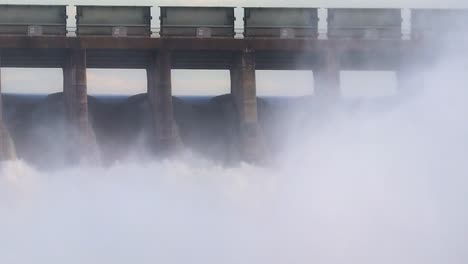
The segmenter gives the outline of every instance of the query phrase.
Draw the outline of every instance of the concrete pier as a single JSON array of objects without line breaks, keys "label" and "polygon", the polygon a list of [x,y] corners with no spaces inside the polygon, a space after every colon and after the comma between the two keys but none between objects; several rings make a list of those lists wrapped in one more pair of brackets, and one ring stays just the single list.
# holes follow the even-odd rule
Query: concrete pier
[{"label": "concrete pier", "polygon": [[[0,69],[0,161],[13,160],[16,158],[15,150],[14,145],[7,128],[4,121],[3,114],[2,92],[1,77],[1,67]],[[0,52],[0,66],[2,57],[1,50]]]},{"label": "concrete pier", "polygon": [[63,68],[64,93],[64,105],[67,122],[69,126],[68,130],[70,134],[70,140],[77,143],[73,144],[77,147],[70,152],[71,159],[81,162],[95,163],[99,161],[99,157],[95,134],[90,122],[88,108],[86,61],[86,50],[82,49],[73,49],[68,52]]},{"label": "concrete pier", "polygon": [[[3,59],[0,63],[0,67],[45,68],[63,68],[64,82],[64,109],[69,123],[71,156],[81,158],[94,157],[88,153],[96,153],[96,141],[88,111],[88,104],[86,80],[86,68],[109,69],[142,69],[147,71],[148,97],[154,130],[153,143],[157,152],[164,152],[178,146],[180,141],[174,116],[171,86],[171,69],[197,70],[204,69],[231,70],[231,91],[236,113],[232,115],[232,119],[237,118],[233,132],[233,147],[244,161],[255,162],[264,158],[267,151],[258,118],[257,107],[255,70],[308,70],[314,72],[315,92],[320,102],[328,103],[339,99],[340,93],[340,70],[353,71],[398,71],[401,90],[409,91],[409,87],[418,87],[407,82],[412,70],[420,69],[427,59],[421,61],[422,57],[434,57],[433,48],[414,59],[414,54],[424,46],[420,41],[396,39],[336,39],[226,38],[171,37],[153,38],[145,37],[137,38],[133,37],[83,36],[74,37],[60,36],[0,36],[0,49],[3,53]],[[4,123],[0,119],[0,145],[5,146],[7,132]]]},{"label": "concrete pier", "polygon": [[155,150],[158,152],[170,152],[176,149],[180,142],[178,138],[177,128],[174,119],[172,99],[172,79],[171,72],[172,68],[171,61],[171,52],[162,49],[161,51],[152,53],[150,64],[147,69],[147,78],[148,94],[153,124]]},{"label": "concrete pier", "polygon": [[398,93],[401,96],[410,97],[415,95],[424,89],[424,76],[423,72],[424,68],[429,67],[435,65],[435,61],[431,60],[431,56],[423,54],[425,50],[431,50],[427,48],[416,51],[416,50],[411,52],[404,50],[401,51],[400,62],[398,67],[395,72],[396,72]]},{"label": "concrete pier", "polygon": [[254,162],[259,161],[264,158],[265,150],[258,121],[256,86],[256,76],[255,71],[256,67],[255,58],[255,51],[247,49],[235,55],[233,61],[231,68],[231,91],[237,111],[239,122],[240,149],[242,159],[249,162]]},{"label": "concrete pier", "polygon": [[340,53],[336,49],[329,47],[331,48],[324,49],[322,53],[315,68],[314,75],[314,79],[315,95],[325,99],[326,98],[330,99],[339,97],[341,93],[340,88]]}]

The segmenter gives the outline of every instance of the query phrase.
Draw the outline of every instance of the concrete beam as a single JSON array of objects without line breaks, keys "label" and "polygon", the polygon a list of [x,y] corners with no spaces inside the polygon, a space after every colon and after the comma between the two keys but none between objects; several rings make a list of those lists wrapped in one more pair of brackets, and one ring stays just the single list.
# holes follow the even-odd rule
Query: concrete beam
[{"label": "concrete beam", "polygon": [[235,55],[231,71],[231,93],[236,107],[239,120],[239,139],[241,156],[245,161],[252,162],[257,162],[264,158],[265,151],[265,147],[258,121],[256,85],[256,79],[255,68],[256,70],[255,53],[253,50],[247,50]]},{"label": "concrete beam", "polygon": [[[173,67],[180,69],[229,69],[229,62],[223,58],[229,58],[231,53],[237,53],[248,49],[258,51],[258,69],[271,69],[292,70],[300,68],[307,68],[316,63],[315,54],[322,54],[331,47],[337,48],[346,54],[357,54],[361,53],[374,54],[393,54],[403,50],[413,52],[423,45],[423,42],[411,40],[390,40],[330,39],[269,39],[197,38],[136,38],[94,37],[90,36],[80,37],[49,36],[45,37],[11,36],[0,36],[0,49],[4,49],[8,55],[3,62],[3,67],[60,67],[67,50],[76,49],[86,49],[88,53],[88,67],[105,68],[138,68],[145,69],[147,65],[147,53],[159,50],[167,50],[173,54]],[[377,69],[395,67],[391,60],[385,59],[380,59],[363,66]],[[348,65],[343,63],[344,67],[356,67],[355,63]],[[263,60],[261,54],[266,54],[267,60]],[[314,56],[307,58],[306,54],[313,54]],[[206,59],[200,60],[201,56]],[[192,54],[190,59],[188,53]]]},{"label": "concrete beam", "polygon": [[319,51],[330,46],[337,46],[343,49],[350,50],[376,49],[385,50],[393,50],[402,48],[407,49],[417,49],[421,42],[412,40],[387,39],[379,40],[341,39],[246,39],[220,38],[138,38],[130,37],[126,38],[104,37],[94,37],[90,36],[82,37],[66,37],[60,36],[54,37],[48,36],[44,37],[14,36],[0,36],[0,48],[9,49],[73,49],[77,48],[92,49],[138,50],[146,50],[167,49],[171,51],[241,51],[247,49],[251,49],[259,51],[283,51],[312,52]]},{"label": "concrete beam", "polygon": [[[12,160],[16,159],[16,153],[13,142],[11,138],[5,123],[3,116],[2,90],[1,87],[1,67],[0,69],[0,161]],[[1,54],[1,50],[0,53],[0,66],[2,57]]]},{"label": "concrete beam", "polygon": [[89,117],[87,89],[86,54],[86,50],[82,49],[72,49],[68,54],[63,68],[64,94],[64,101],[65,113],[68,126],[68,130],[70,134],[70,141],[74,142],[71,160],[80,162],[93,163],[100,161],[96,139]]},{"label": "concrete beam", "polygon": [[319,62],[315,71],[314,70],[315,94],[318,96],[325,98],[336,98],[340,96],[340,72],[341,68],[340,61],[340,54],[338,50],[333,48],[328,49],[324,50],[320,57]]},{"label": "concrete beam", "polygon": [[151,110],[154,132],[154,143],[157,152],[172,152],[181,144],[178,135],[177,128],[175,123],[173,111],[172,94],[171,59],[171,52],[164,50],[152,54],[150,64],[147,70],[147,74],[148,96]]}]

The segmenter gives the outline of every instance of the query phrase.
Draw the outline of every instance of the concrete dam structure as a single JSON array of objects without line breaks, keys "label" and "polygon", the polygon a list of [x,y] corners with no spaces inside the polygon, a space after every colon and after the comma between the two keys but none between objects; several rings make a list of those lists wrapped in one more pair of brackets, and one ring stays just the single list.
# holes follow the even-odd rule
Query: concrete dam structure
[{"label": "concrete dam structure", "polygon": [[[468,10],[411,10],[414,23],[409,38],[404,38],[402,32],[402,14],[400,9],[328,9],[328,32],[320,35],[318,8],[245,8],[242,36],[236,35],[234,7],[161,7],[160,28],[159,36],[151,31],[151,7],[109,6],[76,6],[76,34],[67,33],[67,6],[0,5],[0,67],[63,68],[63,105],[68,125],[71,129],[69,140],[75,145],[73,152],[80,159],[98,159],[95,134],[90,124],[87,87],[87,69],[93,68],[124,69],[144,69],[147,73],[147,97],[150,104],[153,146],[156,151],[166,153],[176,149],[180,142],[174,117],[171,76],[171,69],[216,69],[229,70],[231,79],[231,97],[235,106],[241,159],[251,162],[261,160],[265,151],[258,119],[256,84],[256,70],[309,70],[314,72],[316,98],[328,102],[340,96],[340,70],[364,71],[393,71],[397,73],[400,90],[408,89],[407,78],[422,64],[435,60],[434,48],[440,48],[442,28],[434,25],[433,16],[437,16],[442,24],[452,26],[454,32],[463,31],[460,21],[468,21]],[[0,161],[14,158],[14,146],[2,115],[2,105],[0,100]]]}]

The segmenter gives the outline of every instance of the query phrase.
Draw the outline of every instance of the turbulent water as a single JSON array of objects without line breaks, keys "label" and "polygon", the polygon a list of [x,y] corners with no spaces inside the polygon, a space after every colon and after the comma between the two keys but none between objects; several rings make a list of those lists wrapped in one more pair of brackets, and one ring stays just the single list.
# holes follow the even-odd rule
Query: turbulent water
[{"label": "turbulent water", "polygon": [[227,168],[188,150],[177,158],[162,161],[136,157],[105,167],[76,167],[45,172],[20,161],[3,164],[0,171],[0,263],[282,263],[336,263],[463,264],[468,262],[468,114],[468,95],[466,74],[443,66],[426,73],[429,85],[391,107],[379,108],[358,105],[351,111],[331,107],[324,116],[313,124],[301,122],[305,112],[298,113],[282,124],[290,129],[282,149],[270,165],[259,167],[243,164]]}]

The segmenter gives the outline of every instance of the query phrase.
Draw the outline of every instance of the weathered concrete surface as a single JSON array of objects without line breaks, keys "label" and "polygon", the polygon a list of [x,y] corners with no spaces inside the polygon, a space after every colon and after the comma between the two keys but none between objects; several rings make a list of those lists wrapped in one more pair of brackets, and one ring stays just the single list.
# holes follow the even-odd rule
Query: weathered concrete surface
[{"label": "weathered concrete surface", "polygon": [[234,56],[231,72],[231,91],[237,111],[239,122],[239,134],[240,138],[239,142],[241,151],[241,157],[248,162],[259,162],[266,158],[266,148],[258,121],[256,86],[256,78],[255,71],[256,67],[255,62],[255,52],[248,49]]},{"label": "weathered concrete surface", "polygon": [[94,132],[89,120],[87,88],[86,59],[86,50],[80,49],[72,49],[67,58],[63,69],[64,91],[64,105],[70,132],[70,140],[76,142],[76,148],[71,155],[75,156],[77,162],[94,163],[100,163],[99,153]]},{"label": "weathered concrete surface", "polygon": [[4,121],[0,121],[0,161],[16,160],[16,154],[14,144],[6,127],[3,122]]},{"label": "weathered concrete surface", "polygon": [[[1,86],[1,67],[0,69],[0,161],[12,160],[16,159],[16,155],[14,145],[7,128],[4,122],[3,115],[2,91]],[[0,66],[1,64],[1,50],[0,52]]]},{"label": "weathered concrete surface", "polygon": [[153,53],[150,64],[147,70],[147,74],[148,96],[151,108],[153,128],[154,130],[154,144],[156,152],[161,153],[169,153],[181,147],[181,142],[178,134],[178,130],[174,118],[174,114],[172,98],[171,56],[171,53],[167,51],[163,50],[157,53]]},{"label": "weathered concrete surface", "polygon": [[356,49],[367,49],[372,48],[393,50],[402,48],[407,49],[415,49],[421,44],[420,41],[412,40],[390,39],[371,40],[363,39],[273,39],[260,38],[256,39],[210,38],[198,38],[194,37],[188,38],[137,38],[131,37],[125,38],[84,36],[78,37],[48,36],[36,37],[32,38],[28,36],[0,36],[0,48],[5,49],[70,49],[78,47],[86,49],[119,49],[142,50],[169,49],[170,51],[179,50],[213,50],[240,51],[250,48],[258,51],[262,50],[279,51],[299,51],[303,52],[320,50],[331,45],[337,45],[343,48]]},{"label": "weathered concrete surface", "polygon": [[314,72],[315,92],[316,95],[326,100],[331,100],[340,96],[340,54],[337,50],[330,48],[331,49],[326,49],[320,57],[320,63],[318,63],[318,66]]},{"label": "weathered concrete surface", "polygon": [[425,85],[423,73],[422,69],[435,65],[437,60],[435,56],[430,56],[426,53],[427,49],[423,49],[409,53],[406,49],[401,51],[399,67],[396,69],[397,85],[398,91],[398,95],[402,97],[410,98],[416,95],[423,90]]}]

